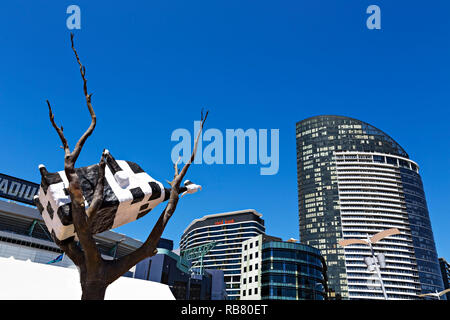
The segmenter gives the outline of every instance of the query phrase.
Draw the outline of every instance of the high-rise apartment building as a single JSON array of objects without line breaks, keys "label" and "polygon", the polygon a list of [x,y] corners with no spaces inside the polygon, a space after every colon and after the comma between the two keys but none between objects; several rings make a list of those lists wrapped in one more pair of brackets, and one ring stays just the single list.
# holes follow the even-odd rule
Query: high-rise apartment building
[{"label": "high-rise apartment building", "polygon": [[227,289],[226,288],[228,300],[238,300],[240,295],[241,271],[241,257],[242,251],[241,246],[242,242],[255,236],[265,233],[264,220],[260,217],[263,215],[252,209],[238,211],[207,215],[199,219],[193,220],[185,230],[181,238],[180,247],[181,251],[216,241],[216,246],[203,256],[203,261],[199,258],[192,261],[193,264],[197,264],[202,263],[204,268],[223,270]]},{"label": "high-rise apartment building", "polygon": [[341,116],[317,116],[297,122],[296,129],[298,183],[299,226],[301,242],[320,249],[326,261],[328,269],[329,289],[345,299],[384,299],[381,289],[374,284],[374,274],[368,271],[364,258],[370,256],[369,248],[361,244],[350,245],[344,248],[338,245],[339,240],[349,238],[359,238],[364,239],[368,236],[390,228],[398,228],[402,234],[389,237],[380,241],[375,247],[375,253],[384,253],[386,257],[386,267],[380,271],[389,299],[416,299],[418,294],[442,290],[443,286],[429,215],[418,164],[410,159],[405,150],[395,141],[384,132],[363,121]]}]

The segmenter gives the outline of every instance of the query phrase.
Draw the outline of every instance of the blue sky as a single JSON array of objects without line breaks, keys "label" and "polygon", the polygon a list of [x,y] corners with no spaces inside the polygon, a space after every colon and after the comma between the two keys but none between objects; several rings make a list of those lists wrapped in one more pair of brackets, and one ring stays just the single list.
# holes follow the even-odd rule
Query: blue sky
[{"label": "blue sky", "polygon": [[[450,224],[448,204],[450,179],[449,105],[450,71],[449,19],[450,5],[447,1],[433,1],[425,6],[423,1],[235,1],[130,1],[17,1],[0,3],[0,103],[1,109],[0,172],[38,182],[40,178],[37,164],[44,163],[51,172],[63,169],[63,154],[58,137],[50,125],[45,99],[51,100],[58,124],[62,124],[72,147],[89,123],[90,119],[84,101],[80,76],[70,46],[66,9],[72,3],[81,7],[81,30],[76,30],[76,45],[87,72],[89,90],[93,92],[93,104],[98,117],[97,128],[86,144],[77,165],[81,166],[98,162],[102,149],[107,147],[116,158],[137,162],[154,177],[161,181],[172,178],[171,150],[175,143],[170,141],[171,132],[179,127],[193,131],[193,121],[198,120],[202,106],[211,110],[206,128],[280,129],[280,165],[278,175],[260,176],[259,165],[194,165],[187,177],[205,187],[202,192],[182,199],[164,234],[177,244],[184,228],[195,218],[212,213],[253,208],[263,213],[268,233],[285,238],[298,238],[298,223],[295,136],[295,122],[321,113],[349,116],[368,122],[386,132],[399,142],[420,166],[439,255],[450,258],[448,231]],[[158,215],[154,214],[120,228],[119,231],[144,241]],[[381,30],[367,30],[365,9],[373,3],[381,7]]]}]

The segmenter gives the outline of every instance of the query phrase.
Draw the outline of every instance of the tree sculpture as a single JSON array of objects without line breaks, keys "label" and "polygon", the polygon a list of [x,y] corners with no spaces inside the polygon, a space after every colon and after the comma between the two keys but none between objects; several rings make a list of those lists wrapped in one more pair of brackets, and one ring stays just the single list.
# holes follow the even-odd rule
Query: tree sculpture
[{"label": "tree sculpture", "polygon": [[[85,67],[82,64],[74,46],[73,33],[71,39],[72,48],[79,66],[87,106],[91,116],[91,124],[71,151],[63,132],[63,128],[56,125],[50,103],[47,99],[50,121],[60,138],[64,152],[64,172],[69,184],[67,191],[70,197],[70,214],[76,236],[60,241],[53,236],[55,242],[75,264],[78,268],[80,275],[80,280],[83,300],[96,299],[104,299],[105,293],[108,286],[140,261],[157,253],[157,245],[166,226],[176,209],[181,191],[185,193],[191,182],[185,182],[185,187],[180,186],[182,181],[195,157],[199,138],[208,114],[207,111],[204,117],[202,112],[200,129],[195,140],[193,152],[189,160],[179,172],[178,166],[179,160],[174,164],[174,177],[170,183],[171,189],[167,204],[146,240],[140,248],[126,255],[114,260],[105,260],[101,255],[93,236],[99,229],[95,227],[96,217],[102,204],[104,195],[105,168],[108,155],[107,151],[103,152],[100,162],[96,167],[98,171],[96,183],[90,204],[86,206],[80,180],[75,168],[75,164],[82,149],[87,139],[92,133],[96,125],[96,116],[91,102],[92,94],[88,93]],[[41,167],[41,172],[43,176],[47,173],[45,169]],[[41,211],[42,206],[36,198],[37,204]]]}]

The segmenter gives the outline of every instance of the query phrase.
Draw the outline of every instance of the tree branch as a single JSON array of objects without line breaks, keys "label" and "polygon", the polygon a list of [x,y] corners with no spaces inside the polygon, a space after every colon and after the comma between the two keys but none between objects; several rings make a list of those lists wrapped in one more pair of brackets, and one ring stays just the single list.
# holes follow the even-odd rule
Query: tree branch
[{"label": "tree branch", "polygon": [[66,152],[65,163],[65,173],[69,183],[69,192],[71,200],[72,215],[74,228],[83,250],[84,256],[84,260],[87,269],[98,267],[102,262],[101,255],[97,247],[89,226],[87,213],[85,207],[84,198],[78,176],[75,170],[75,163],[79,155],[86,140],[94,130],[96,122],[96,117],[90,101],[90,96],[87,92],[87,88],[85,74],[85,68],[81,63],[75,48],[73,38],[73,34],[71,34],[71,45],[80,68],[80,72],[84,83],[84,90],[89,111],[91,115],[91,124],[87,130],[82,136],[71,153]]},{"label": "tree branch", "polygon": [[86,103],[90,113],[91,117],[91,123],[87,130],[81,137],[77,143],[72,153],[73,163],[77,160],[83,146],[87,139],[92,133],[96,125],[96,116],[91,103],[91,98],[92,94],[89,94],[87,88],[87,80],[85,76],[86,71],[80,60],[77,52],[74,46],[74,43],[73,39],[75,34],[71,33],[71,37],[72,49],[74,53],[80,68],[80,72],[83,82],[83,88],[86,100]]},{"label": "tree branch", "polygon": [[[189,162],[185,164],[180,174],[178,175],[179,179],[177,186],[178,188],[180,184],[191,164],[194,160],[196,155],[199,139],[200,138],[203,127],[208,115],[209,111],[207,111],[204,118],[203,117],[203,111],[202,113],[201,120],[201,124],[194,145],[194,149],[193,151]],[[176,176],[175,179],[177,178]]]},{"label": "tree branch", "polygon": [[61,125],[60,129],[56,124],[54,120],[54,115],[49,101],[47,100],[46,100],[49,110],[49,117],[53,127],[54,127],[58,134],[63,144],[63,148],[65,152],[66,156],[67,155],[70,153],[70,149],[69,148],[68,143],[63,133],[63,128]]}]

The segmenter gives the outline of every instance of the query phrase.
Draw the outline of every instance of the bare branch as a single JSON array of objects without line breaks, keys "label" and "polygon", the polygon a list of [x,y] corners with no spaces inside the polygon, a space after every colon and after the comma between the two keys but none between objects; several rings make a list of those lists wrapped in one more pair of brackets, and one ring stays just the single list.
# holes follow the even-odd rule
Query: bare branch
[{"label": "bare branch", "polygon": [[[189,162],[185,164],[185,165],[178,176],[178,182],[177,186],[178,188],[180,184],[182,179],[183,179],[187,172],[191,164],[194,160],[196,155],[199,139],[201,135],[205,121],[206,121],[209,111],[207,111],[204,118],[203,117],[203,113],[202,111],[201,124],[195,142],[193,151]],[[174,178],[177,179],[177,177]]]},{"label": "bare branch", "polygon": [[49,117],[53,127],[54,127],[58,134],[63,144],[62,148],[63,148],[67,156],[70,152],[70,150],[69,148],[68,143],[63,133],[63,128],[61,125],[60,129],[56,124],[54,120],[54,115],[49,101],[47,100],[46,100],[49,110]]},{"label": "bare branch", "polygon": [[71,39],[72,49],[74,53],[80,68],[80,72],[83,82],[83,88],[86,100],[86,103],[90,113],[91,117],[91,123],[89,127],[86,131],[81,137],[77,143],[72,153],[73,160],[74,164],[80,153],[83,146],[87,139],[92,133],[96,125],[96,116],[91,103],[91,98],[92,94],[89,94],[87,88],[87,80],[85,76],[86,72],[85,68],[82,64],[80,60],[77,52],[75,48],[73,39],[74,37],[73,33],[71,33]]},{"label": "bare branch", "polygon": [[[94,129],[96,124],[96,117],[92,106],[90,102],[91,98],[91,95],[87,93],[87,81],[85,77],[85,68],[81,63],[74,45],[73,34],[71,34],[71,38],[72,48],[80,68],[80,72],[84,83],[84,89],[87,105],[91,115],[91,124],[87,130],[78,141],[73,151],[70,153],[69,149],[67,148],[65,160],[65,173],[69,182],[69,193],[71,200],[72,215],[74,227],[83,250],[85,264],[87,269],[94,269],[102,263],[101,255],[97,247],[88,222],[88,216],[85,207],[84,198],[79,179],[74,167],[77,159],[87,138],[90,136]],[[57,132],[62,134],[62,130]],[[98,175],[102,175],[100,171]]]},{"label": "bare branch", "polygon": [[178,174],[178,163],[180,162],[181,158],[181,156],[179,156],[179,157],[174,165],[175,176],[179,175]]}]

